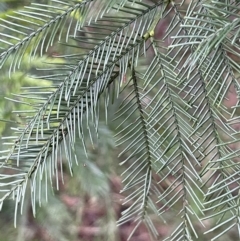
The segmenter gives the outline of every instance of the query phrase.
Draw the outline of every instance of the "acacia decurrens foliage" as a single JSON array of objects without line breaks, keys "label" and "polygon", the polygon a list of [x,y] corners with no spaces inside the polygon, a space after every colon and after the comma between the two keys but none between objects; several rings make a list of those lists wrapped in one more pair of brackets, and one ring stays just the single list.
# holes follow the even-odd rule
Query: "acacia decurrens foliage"
[{"label": "acacia decurrens foliage", "polygon": [[[21,123],[14,127],[13,136],[8,137],[7,148],[2,151],[0,162],[0,206],[10,198],[15,201],[15,214],[22,210],[27,188],[31,191],[32,208],[34,214],[36,209],[36,199],[41,200],[42,189],[47,188],[42,183],[45,178],[56,179],[56,186],[61,178],[63,155],[65,156],[71,172],[72,161],[78,161],[74,151],[75,138],[80,138],[86,152],[84,129],[91,124],[94,128],[88,128],[90,137],[92,131],[98,132],[100,109],[102,105],[107,117],[109,105],[123,95],[122,102],[116,114],[116,120],[122,119],[117,128],[116,143],[123,146],[120,155],[121,164],[126,166],[123,176],[125,203],[131,203],[117,223],[122,224],[132,220],[136,223],[135,231],[141,223],[145,223],[154,237],[158,238],[158,229],[154,224],[153,219],[159,218],[164,220],[165,213],[172,209],[181,219],[167,240],[198,240],[198,231],[193,223],[197,220],[203,227],[206,219],[213,222],[212,227],[205,230],[206,236],[214,231],[211,240],[216,240],[234,227],[240,234],[239,182],[240,178],[239,155],[240,146],[239,97],[240,90],[239,73],[240,69],[239,60],[240,10],[239,1],[229,0],[152,1],[130,0],[50,0],[49,4],[35,3],[0,21],[4,30],[0,36],[1,49],[0,60],[0,67],[10,60],[9,76],[20,67],[23,56],[29,48],[32,62],[35,56],[42,55],[55,44],[71,47],[72,51],[67,54],[55,56],[63,62],[49,63],[49,69],[38,70],[37,79],[52,81],[52,85],[48,87],[25,87],[21,93],[15,93],[13,100],[32,107],[27,111],[15,111],[21,118]],[[156,30],[166,18],[170,20],[161,39],[156,38]],[[130,123],[126,120],[135,119]]]}]

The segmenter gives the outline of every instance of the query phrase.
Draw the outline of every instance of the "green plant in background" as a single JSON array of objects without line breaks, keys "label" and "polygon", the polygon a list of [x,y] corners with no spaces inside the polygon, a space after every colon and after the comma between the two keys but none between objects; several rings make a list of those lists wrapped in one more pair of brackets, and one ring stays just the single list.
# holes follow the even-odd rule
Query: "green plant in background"
[{"label": "green plant in background", "polygon": [[[5,30],[0,39],[2,50],[0,57],[0,65],[3,70],[10,61],[9,74],[11,78],[21,66],[29,55],[32,64],[44,53],[54,53],[55,60],[46,67],[35,72],[33,77],[43,84],[42,80],[51,82],[51,86],[25,88],[16,97],[18,103],[27,104],[31,103],[31,110],[26,115],[18,117],[19,125],[14,130],[9,149],[3,149],[0,166],[1,207],[9,197],[15,199],[15,220],[19,211],[23,213],[25,200],[31,200],[33,214],[36,215],[36,203],[47,197],[53,182],[58,190],[60,182],[64,180],[64,170],[67,165],[71,174],[78,175],[82,191],[104,196],[109,195],[109,187],[105,176],[95,164],[94,160],[108,157],[113,142],[110,128],[103,127],[102,120],[112,114],[112,102],[117,108],[114,123],[116,123],[116,145],[120,147],[119,161],[124,168],[122,175],[124,203],[127,206],[117,224],[127,224],[134,221],[135,226],[129,236],[129,240],[139,227],[145,224],[154,238],[170,240],[196,240],[201,238],[203,231],[208,240],[217,240],[226,237],[234,228],[240,231],[239,226],[239,114],[239,2],[234,0],[218,1],[185,1],[94,0],[72,1],[51,0],[34,3],[4,20],[2,26]],[[169,211],[179,217],[168,232],[168,237],[162,237],[159,222],[170,222]],[[169,22],[161,39],[157,38],[158,30],[168,18]],[[100,184],[88,186],[86,180]],[[101,165],[106,165],[106,160],[101,160]],[[57,41],[62,48],[55,48]],[[104,141],[97,141],[102,136]]]}]

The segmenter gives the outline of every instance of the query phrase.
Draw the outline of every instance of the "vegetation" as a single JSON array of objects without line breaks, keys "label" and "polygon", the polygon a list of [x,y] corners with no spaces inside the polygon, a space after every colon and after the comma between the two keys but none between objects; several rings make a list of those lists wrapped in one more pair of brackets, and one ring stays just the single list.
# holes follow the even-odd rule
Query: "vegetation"
[{"label": "vegetation", "polygon": [[[1,117],[4,121],[0,130],[3,134],[2,148],[0,162],[0,203],[3,219],[0,223],[13,233],[0,239],[37,240],[134,240],[150,240],[150,234],[152,240],[240,240],[239,183],[239,146],[240,142],[239,101],[240,86],[239,69],[239,1],[202,0],[198,1],[138,0],[49,0],[22,2],[12,0],[1,2],[0,62],[2,82],[1,94],[7,96],[6,100],[0,98]],[[12,218],[15,226],[19,223],[18,232],[11,229]],[[116,218],[119,228],[115,225]]]}]

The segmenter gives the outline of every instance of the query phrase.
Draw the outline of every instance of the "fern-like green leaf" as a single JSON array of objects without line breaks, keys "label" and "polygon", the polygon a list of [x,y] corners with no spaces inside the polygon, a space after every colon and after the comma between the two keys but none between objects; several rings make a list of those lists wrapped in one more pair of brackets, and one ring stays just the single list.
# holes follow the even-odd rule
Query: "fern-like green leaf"
[{"label": "fern-like green leaf", "polygon": [[[71,172],[74,160],[78,162],[74,148],[78,137],[81,141],[84,151],[87,156],[86,129],[93,144],[92,131],[98,133],[100,105],[102,98],[107,118],[110,100],[123,99],[115,118],[118,123],[116,138],[116,144],[122,148],[119,157],[122,166],[127,167],[122,174],[126,208],[117,224],[136,222],[129,238],[144,223],[157,239],[161,239],[158,230],[158,224],[153,217],[158,217],[166,223],[166,214],[173,210],[178,217],[166,240],[181,240],[188,241],[197,239],[204,230],[211,240],[216,240],[225,235],[233,228],[237,228],[239,234],[239,144],[239,95],[240,91],[239,76],[239,61],[240,53],[239,37],[240,29],[239,2],[234,0],[170,1],[111,0],[107,1],[93,0],[76,1],[51,0],[50,4],[34,3],[1,20],[1,26],[4,30],[0,35],[1,50],[0,68],[10,62],[9,74],[21,67],[23,56],[29,55],[31,60],[37,55],[41,55],[57,42],[68,50],[57,56],[58,60],[47,68],[38,70],[34,78],[52,82],[52,86],[24,88],[22,94],[15,93],[13,101],[28,105],[32,108],[24,114],[19,125],[14,128],[14,135],[7,138],[9,149],[3,150],[0,165],[0,207],[9,196],[15,199],[15,218],[19,207],[23,209],[26,190],[30,187],[33,212],[36,213],[36,199],[41,201],[42,179],[47,177],[52,182],[55,177],[58,189],[58,175],[62,175],[62,158],[64,152]],[[157,30],[164,25],[165,21],[169,22],[163,35],[156,39],[159,34]],[[212,220],[213,224],[205,229],[204,220]],[[201,224],[201,230],[196,229],[196,222]]]}]

